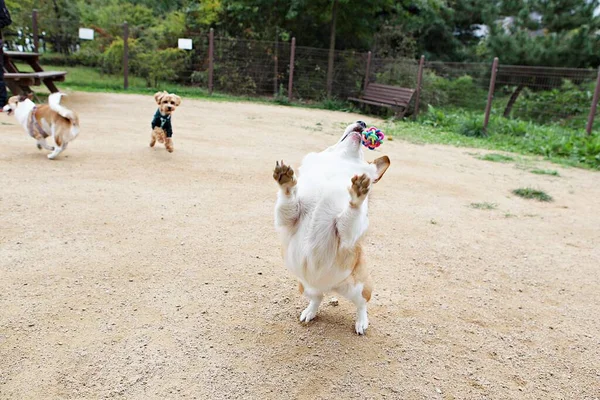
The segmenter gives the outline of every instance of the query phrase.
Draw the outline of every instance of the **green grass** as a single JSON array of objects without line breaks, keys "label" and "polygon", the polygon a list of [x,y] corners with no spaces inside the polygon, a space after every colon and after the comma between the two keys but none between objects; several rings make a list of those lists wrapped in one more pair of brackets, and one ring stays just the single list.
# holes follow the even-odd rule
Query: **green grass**
[{"label": "green grass", "polygon": [[[487,132],[487,136],[481,137],[463,134],[466,126],[476,126],[470,122],[478,117],[478,113],[455,109],[430,109],[427,113],[423,114],[415,121],[388,122],[382,127],[387,136],[394,136],[419,144],[431,143],[452,145],[458,147],[467,147],[510,152],[525,155],[541,156],[546,159],[561,165],[600,170],[600,134],[595,130],[591,136],[586,135],[583,129],[575,130],[555,125],[538,125],[528,122],[506,119],[498,115],[493,115]],[[492,161],[510,161],[497,159]]]},{"label": "green grass", "polygon": [[479,203],[471,203],[470,206],[471,208],[483,210],[492,210],[497,208],[497,204],[493,203],[486,202],[483,202]]},{"label": "green grass", "polygon": [[519,188],[512,191],[512,193],[523,198],[528,199],[534,199],[543,202],[549,202],[554,201],[552,197],[543,191],[527,187],[528,188]]},{"label": "green grass", "polygon": [[486,154],[482,156],[477,156],[478,159],[487,161],[504,163],[514,161],[513,157],[495,153],[489,153],[491,154]]},{"label": "green grass", "polygon": [[559,172],[555,170],[539,169],[530,170],[531,173],[541,175],[560,176]]}]

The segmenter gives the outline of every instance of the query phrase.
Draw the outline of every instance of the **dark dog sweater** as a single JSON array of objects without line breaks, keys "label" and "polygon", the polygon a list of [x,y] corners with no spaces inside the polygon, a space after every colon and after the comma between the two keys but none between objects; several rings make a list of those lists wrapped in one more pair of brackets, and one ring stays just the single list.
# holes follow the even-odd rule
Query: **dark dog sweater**
[{"label": "dark dog sweater", "polygon": [[163,129],[166,133],[166,137],[171,138],[173,133],[172,129],[171,120],[171,115],[165,116],[161,115],[160,110],[157,110],[153,118],[152,123],[152,129],[159,127]]}]

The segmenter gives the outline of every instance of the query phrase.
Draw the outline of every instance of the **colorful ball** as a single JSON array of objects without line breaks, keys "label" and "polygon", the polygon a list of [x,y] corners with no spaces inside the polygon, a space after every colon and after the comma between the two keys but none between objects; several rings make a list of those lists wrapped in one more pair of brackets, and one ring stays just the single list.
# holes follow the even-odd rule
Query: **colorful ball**
[{"label": "colorful ball", "polygon": [[382,131],[374,127],[370,127],[362,132],[362,144],[371,150],[373,150],[380,146],[385,136]]}]

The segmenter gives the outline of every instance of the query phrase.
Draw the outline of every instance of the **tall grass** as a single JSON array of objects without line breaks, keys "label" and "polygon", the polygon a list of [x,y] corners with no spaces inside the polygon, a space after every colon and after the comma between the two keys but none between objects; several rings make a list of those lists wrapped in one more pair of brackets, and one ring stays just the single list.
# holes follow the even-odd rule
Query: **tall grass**
[{"label": "tall grass", "polygon": [[[431,142],[508,151],[532,155],[540,155],[550,160],[564,164],[587,168],[600,169],[600,134],[596,132],[588,136],[584,131],[567,128],[557,125],[539,125],[531,122],[504,118],[498,115],[491,115],[486,137],[476,130],[482,126],[481,114],[460,110],[435,109],[430,107],[427,113],[422,114],[416,122],[392,123],[388,124],[387,129],[390,134],[407,136],[418,141]],[[407,130],[407,125],[413,129]]]}]

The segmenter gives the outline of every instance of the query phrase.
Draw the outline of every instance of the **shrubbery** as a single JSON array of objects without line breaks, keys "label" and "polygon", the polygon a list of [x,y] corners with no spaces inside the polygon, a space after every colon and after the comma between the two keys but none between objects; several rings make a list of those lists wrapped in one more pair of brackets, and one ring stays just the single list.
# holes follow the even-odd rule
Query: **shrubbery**
[{"label": "shrubbery", "polygon": [[536,91],[526,88],[523,91],[513,109],[512,116],[523,119],[529,119],[541,123],[558,122],[566,126],[575,127],[579,127],[583,126],[581,117],[586,118],[589,112],[594,89],[593,84],[589,84],[582,87],[576,85],[566,79],[561,87],[543,91]]},{"label": "shrubbery", "polygon": [[[596,169],[600,169],[600,135],[596,132],[588,136],[582,129],[576,130],[556,125],[539,125],[533,122],[514,119],[509,119],[498,116],[492,114],[486,138],[482,139],[494,144],[505,146],[505,150],[519,150],[527,153],[545,156],[545,157],[566,159],[573,163],[587,166]],[[428,111],[419,117],[420,123],[446,131],[472,137],[484,137],[482,129],[483,123],[482,113],[469,112],[462,110],[443,110],[431,107]]]}]

